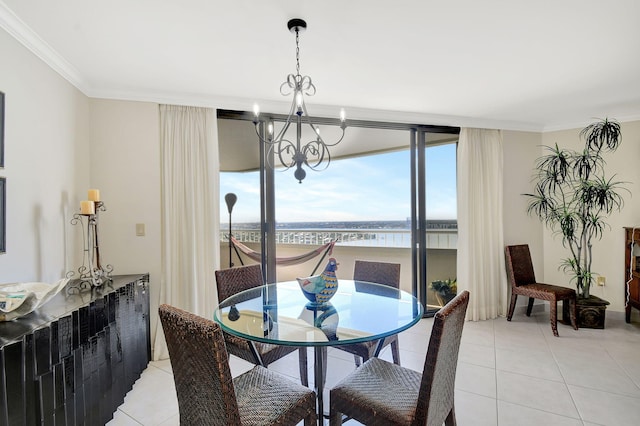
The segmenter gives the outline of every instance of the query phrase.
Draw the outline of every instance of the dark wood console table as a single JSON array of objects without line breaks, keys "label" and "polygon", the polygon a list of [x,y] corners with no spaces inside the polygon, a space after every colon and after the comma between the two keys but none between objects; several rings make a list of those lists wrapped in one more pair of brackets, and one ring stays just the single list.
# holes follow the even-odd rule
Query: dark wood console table
[{"label": "dark wood console table", "polygon": [[640,245],[640,228],[625,227],[625,282],[624,286],[625,306],[625,321],[630,324],[631,316],[631,311],[632,307],[640,310],[640,257],[634,256],[632,244]]},{"label": "dark wood console table", "polygon": [[95,425],[107,423],[151,359],[149,311],[149,274],[115,276],[112,283],[102,288],[71,294],[68,290],[73,281],[49,302],[32,313],[10,322],[0,322],[0,425]]}]

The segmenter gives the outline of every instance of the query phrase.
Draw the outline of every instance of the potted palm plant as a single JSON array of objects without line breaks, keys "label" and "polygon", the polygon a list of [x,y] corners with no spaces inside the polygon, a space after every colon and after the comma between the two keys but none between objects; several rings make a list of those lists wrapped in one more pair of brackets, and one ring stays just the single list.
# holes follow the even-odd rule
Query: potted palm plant
[{"label": "potted palm plant", "polygon": [[442,280],[436,280],[431,282],[430,287],[435,293],[437,299],[440,305],[443,306],[447,304],[450,300],[454,298],[457,293],[457,279],[449,279]]},{"label": "potted palm plant", "polygon": [[[621,143],[621,129],[619,123],[613,120],[604,119],[585,127],[580,133],[580,137],[586,142],[583,151],[574,151],[560,148],[557,144],[553,147],[545,147],[547,154],[537,158],[534,177],[535,189],[533,194],[523,194],[529,198],[527,212],[535,215],[556,235],[561,236],[563,245],[568,251],[568,257],[560,261],[560,269],[569,274],[576,287],[578,298],[578,315],[579,325],[585,327],[604,328],[604,309],[608,302],[589,294],[596,275],[592,270],[593,256],[592,248],[594,241],[602,239],[603,233],[610,227],[605,220],[615,211],[620,211],[624,203],[621,191],[626,189],[623,182],[615,181],[615,176],[607,177],[605,173],[605,163],[603,154],[615,152]],[[597,312],[602,312],[602,318],[597,317]],[[580,314],[581,307],[588,310]]]}]

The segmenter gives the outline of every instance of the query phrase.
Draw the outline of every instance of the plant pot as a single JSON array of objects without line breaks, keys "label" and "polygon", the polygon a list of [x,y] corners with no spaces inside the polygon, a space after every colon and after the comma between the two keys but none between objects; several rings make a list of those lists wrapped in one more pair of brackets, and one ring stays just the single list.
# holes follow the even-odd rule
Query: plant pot
[{"label": "plant pot", "polygon": [[[591,295],[589,298],[578,298],[576,306],[576,318],[578,327],[582,328],[605,329],[605,316],[606,306],[611,303],[596,296]],[[569,309],[569,305],[568,301],[563,301],[563,323],[570,324]]]},{"label": "plant pot", "polygon": [[436,298],[440,306],[445,306],[449,301],[453,299],[456,295],[455,293],[445,293],[435,292]]}]

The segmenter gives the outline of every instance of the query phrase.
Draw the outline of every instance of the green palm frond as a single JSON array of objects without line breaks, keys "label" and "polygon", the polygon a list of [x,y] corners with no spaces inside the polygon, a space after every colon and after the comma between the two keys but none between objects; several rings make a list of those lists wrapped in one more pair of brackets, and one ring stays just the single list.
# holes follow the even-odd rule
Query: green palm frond
[{"label": "green palm frond", "polygon": [[577,231],[581,224],[579,215],[565,208],[559,215],[557,222],[559,226],[559,230],[563,236],[564,239],[570,240],[575,238]]},{"label": "green palm frond", "polygon": [[605,222],[601,216],[597,215],[591,215],[586,218],[585,226],[588,230],[595,238],[600,239],[602,238],[604,231],[611,227]]},{"label": "green palm frond", "polygon": [[620,211],[624,205],[624,198],[621,196],[620,191],[630,192],[623,186],[626,182],[614,181],[614,177],[608,179],[603,176],[597,176],[591,180],[582,182],[576,191],[576,195],[580,199],[581,203],[591,211],[601,211],[610,214],[615,210]]},{"label": "green palm frond", "polygon": [[557,184],[561,184],[565,182],[570,170],[570,165],[572,156],[571,151],[561,150],[556,143],[555,147],[546,146],[546,150],[550,152],[548,155],[541,157],[537,160],[537,169],[544,173],[545,177],[545,180],[552,181]]},{"label": "green palm frond", "polygon": [[594,156],[591,150],[584,148],[586,149],[579,154],[576,153],[573,159],[573,171],[579,180],[588,180],[592,173],[597,173],[597,171],[603,167],[603,159],[599,156]]},{"label": "green palm frond", "polygon": [[580,132],[580,136],[585,139],[587,147],[590,149],[599,152],[604,147],[611,151],[615,151],[621,142],[621,129],[620,124],[616,121],[605,118],[605,119],[589,125]]},{"label": "green palm frond", "polygon": [[548,196],[549,192],[542,181],[536,185],[535,194],[523,194],[526,196],[530,197],[530,199],[527,210],[529,214],[533,213],[545,222],[547,217],[554,216],[557,209],[558,208],[557,201],[554,197]]}]

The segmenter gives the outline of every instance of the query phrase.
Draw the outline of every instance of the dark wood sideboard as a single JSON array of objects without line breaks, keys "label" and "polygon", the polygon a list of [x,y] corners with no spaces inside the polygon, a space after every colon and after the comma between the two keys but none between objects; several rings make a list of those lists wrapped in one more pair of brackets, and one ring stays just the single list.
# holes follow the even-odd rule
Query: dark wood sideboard
[{"label": "dark wood sideboard", "polygon": [[627,323],[629,323],[631,318],[631,308],[640,309],[640,256],[633,256],[632,247],[632,242],[640,246],[640,228],[625,227],[625,281],[624,285],[625,317]]},{"label": "dark wood sideboard", "polygon": [[115,276],[112,283],[102,288],[71,294],[69,289],[73,281],[49,302],[32,313],[13,321],[0,323],[0,425],[98,425],[107,423],[151,359],[149,311],[149,274]]}]

